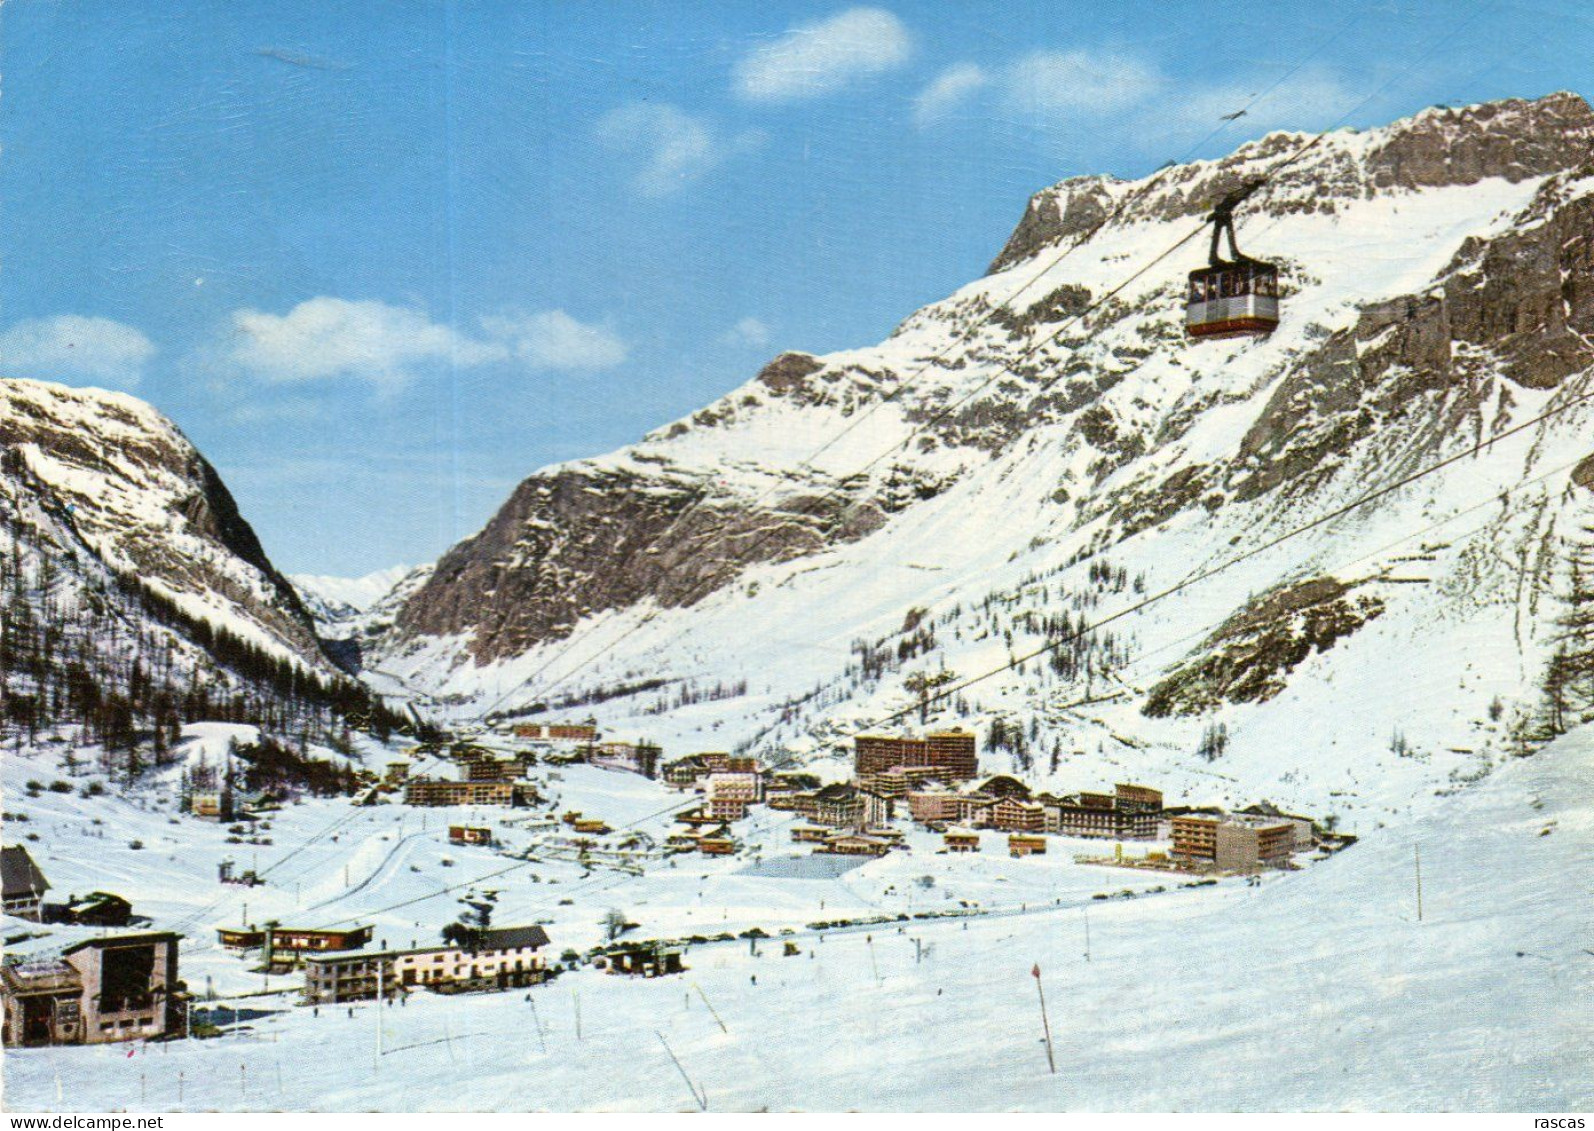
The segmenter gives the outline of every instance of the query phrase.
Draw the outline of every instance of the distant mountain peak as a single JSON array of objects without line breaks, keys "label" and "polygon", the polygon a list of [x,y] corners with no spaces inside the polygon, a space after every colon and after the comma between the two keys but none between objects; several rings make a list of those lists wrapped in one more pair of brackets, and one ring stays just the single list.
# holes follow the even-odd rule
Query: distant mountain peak
[{"label": "distant mountain peak", "polygon": [[313,596],[329,606],[342,606],[357,612],[368,610],[390,592],[397,583],[413,571],[414,566],[401,564],[370,572],[355,578],[323,575],[297,574],[289,575],[289,579],[303,595]]},{"label": "distant mountain peak", "polygon": [[987,272],[994,274],[1029,259],[1043,249],[1077,238],[1127,204],[1131,217],[1200,217],[1224,194],[1249,178],[1267,173],[1300,154],[1299,160],[1280,171],[1278,191],[1259,194],[1251,207],[1264,211],[1272,199],[1287,207],[1299,207],[1302,187],[1308,188],[1325,207],[1336,197],[1365,198],[1389,191],[1473,185],[1490,177],[1515,182],[1574,169],[1588,161],[1594,148],[1594,109],[1577,93],[1558,92],[1534,100],[1514,99],[1456,107],[1435,107],[1367,132],[1343,128],[1323,135],[1279,130],[1242,144],[1224,158],[1171,165],[1131,182],[1103,175],[1073,177],[1035,193],[1008,242]]}]

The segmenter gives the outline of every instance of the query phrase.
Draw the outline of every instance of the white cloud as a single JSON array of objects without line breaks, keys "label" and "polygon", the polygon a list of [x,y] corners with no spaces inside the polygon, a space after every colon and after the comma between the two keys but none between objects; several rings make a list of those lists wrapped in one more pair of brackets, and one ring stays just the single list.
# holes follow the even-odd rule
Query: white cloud
[{"label": "white cloud", "polygon": [[747,317],[740,320],[721,337],[726,344],[761,347],[767,345],[771,336],[769,327],[762,321],[754,317]]},{"label": "white cloud", "polygon": [[626,344],[607,326],[581,322],[560,309],[527,314],[481,318],[481,334],[474,337],[433,321],[422,311],[375,301],[352,301],[324,296],[300,303],[283,316],[243,308],[232,313],[233,336],[225,355],[226,366],[275,383],[304,383],[340,378],[365,380],[385,392],[397,391],[426,367],[459,369],[516,360],[531,369],[597,369],[615,366],[627,357]]},{"label": "white cloud", "polygon": [[233,334],[229,355],[234,364],[268,381],[290,383],[345,377],[364,380],[389,391],[412,381],[417,366],[468,367],[507,357],[507,349],[502,344],[475,341],[446,326],[432,322],[424,312],[377,301],[353,301],[323,296],[304,301],[282,316],[245,308],[232,314]]},{"label": "white cloud", "polygon": [[665,196],[696,181],[736,153],[749,151],[763,144],[764,136],[759,131],[747,131],[732,138],[724,138],[712,125],[669,104],[637,102],[616,108],[604,116],[597,126],[597,136],[608,145],[641,159],[633,181],[638,191],[647,196]]},{"label": "white cloud", "polygon": [[949,67],[923,89],[915,99],[913,112],[915,123],[923,127],[944,119],[990,82],[990,77],[984,69],[972,63],[960,63]]},{"label": "white cloud", "polygon": [[58,315],[53,317],[20,321],[0,335],[0,370],[9,376],[92,380],[114,388],[132,389],[140,383],[145,365],[157,349],[141,331],[110,319],[75,315]]},{"label": "white cloud", "polygon": [[504,343],[514,356],[533,368],[573,370],[610,368],[623,362],[629,353],[625,344],[611,329],[601,325],[581,322],[560,308],[527,315],[482,318],[483,329],[494,338]]},{"label": "white cloud", "polygon": [[1164,87],[1165,80],[1153,65],[1124,54],[1077,49],[1068,51],[1042,50],[1025,56],[1009,66],[1002,79],[1006,98],[1013,110],[1038,118],[1052,118],[1070,114],[1121,111],[1140,103]]},{"label": "white cloud", "polygon": [[733,76],[735,92],[747,100],[769,102],[792,101],[832,93],[859,79],[870,77],[900,67],[912,53],[911,37],[900,20],[888,11],[860,6],[824,20],[792,28],[770,42],[755,48],[735,64]]}]

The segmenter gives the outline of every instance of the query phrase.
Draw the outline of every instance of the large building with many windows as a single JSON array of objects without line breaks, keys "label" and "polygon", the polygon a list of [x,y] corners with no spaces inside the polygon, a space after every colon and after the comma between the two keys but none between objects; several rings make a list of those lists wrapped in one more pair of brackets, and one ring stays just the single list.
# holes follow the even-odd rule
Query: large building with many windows
[{"label": "large building with many windows", "polygon": [[504,989],[538,984],[548,977],[547,964],[538,952],[550,943],[544,928],[537,925],[485,930],[471,947],[443,945],[434,947],[310,956],[305,962],[304,1004],[316,1005],[397,996],[422,988],[442,993]]},{"label": "large building with many windows", "polygon": [[405,787],[405,804],[412,806],[435,807],[474,805],[494,805],[509,806],[516,803],[517,784],[506,781],[452,781],[421,778],[410,778]]},{"label": "large building with many windows", "polygon": [[881,774],[900,768],[927,768],[938,771],[938,776],[946,780],[968,780],[978,775],[978,763],[975,734],[959,730],[928,734],[921,738],[869,735],[855,737],[855,774],[859,777]]},{"label": "large building with many windows", "polygon": [[596,742],[598,733],[596,725],[591,723],[520,723],[513,726],[513,733],[517,738],[564,747],[583,747]]},{"label": "large building with many windows", "polygon": [[708,774],[705,790],[706,804],[709,814],[717,820],[735,821],[745,817],[750,807],[761,801],[763,797],[763,784],[761,775],[755,772],[727,771],[719,771]]},{"label": "large building with many windows", "polygon": [[1188,814],[1172,818],[1173,856],[1189,863],[1209,865],[1223,871],[1253,871],[1262,867],[1277,867],[1287,863],[1296,846],[1296,830],[1289,821],[1277,818],[1240,814]]}]

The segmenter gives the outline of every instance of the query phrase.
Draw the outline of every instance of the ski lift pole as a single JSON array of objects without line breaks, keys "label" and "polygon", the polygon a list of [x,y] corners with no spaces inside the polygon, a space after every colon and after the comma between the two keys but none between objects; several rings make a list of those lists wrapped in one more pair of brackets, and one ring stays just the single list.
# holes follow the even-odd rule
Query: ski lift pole
[{"label": "ski lift pole", "polygon": [[1054,1054],[1052,1041],[1044,998],[1044,993],[1041,980],[1041,973],[1037,962],[1032,968],[1031,973],[1035,980],[1039,997],[1040,1007],[1043,1024],[1044,1040],[1050,1073],[1056,1074]]},{"label": "ski lift pole", "polygon": [[547,1054],[545,1035],[537,1012],[535,999],[533,997],[529,1002],[534,1023],[539,1039],[539,1043],[543,1054]]},{"label": "ski lift pole", "polygon": [[695,1102],[699,1105],[700,1110],[707,1111],[706,1093],[701,1091],[693,1082],[671,1048],[661,1032],[655,1031],[672,1062],[678,1070],[689,1089]]},{"label": "ski lift pole", "polygon": [[706,994],[699,985],[694,982],[693,987],[702,999],[724,1034],[728,1034],[728,1029],[715,1008],[709,1000]]},{"label": "ski lift pole", "polygon": [[383,1054],[383,1020],[382,1007],[384,1003],[384,963],[378,958],[377,963],[377,996],[375,1013],[376,1021],[376,1035],[375,1039],[376,1065],[380,1067],[380,1059]]},{"label": "ski lift pole", "polygon": [[1420,845],[1414,844],[1414,864],[1417,917],[1418,922],[1423,922],[1423,902],[1420,851]]}]

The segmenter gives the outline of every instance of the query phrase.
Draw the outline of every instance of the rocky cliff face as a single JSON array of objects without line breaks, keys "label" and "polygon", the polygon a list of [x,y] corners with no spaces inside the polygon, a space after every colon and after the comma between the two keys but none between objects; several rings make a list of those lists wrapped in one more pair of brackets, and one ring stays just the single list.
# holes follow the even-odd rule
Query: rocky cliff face
[{"label": "rocky cliff face", "polygon": [[572,466],[525,481],[483,531],[444,554],[427,585],[399,610],[396,623],[401,632],[440,635],[470,629],[472,654],[482,661],[515,655],[540,642],[567,636],[582,619],[594,612],[650,600],[667,607],[688,605],[733,579],[748,562],[799,556],[866,529],[866,519],[847,513],[845,501],[826,498],[817,483],[812,491],[764,508],[734,497],[715,497],[712,487],[694,479],[640,474],[631,468]]},{"label": "rocky cliff face", "polygon": [[[1488,625],[1510,644],[1512,677],[1425,661],[1429,675],[1527,704],[1564,585],[1567,469],[1587,455],[1585,387],[1590,383],[1594,113],[1575,95],[1427,112],[1375,132],[1267,136],[1220,160],[1168,168],[1138,182],[1080,177],[1039,193],[988,276],[913,314],[880,346],[828,355],[783,354],[735,393],[615,454],[551,468],[528,479],[482,533],[451,550],[381,644],[385,663],[471,709],[580,700],[642,676],[692,684],[763,672],[770,699],[724,708],[716,722],[750,742],[811,741],[898,700],[888,672],[929,663],[967,675],[1046,641],[1062,621],[1256,547],[1257,556],[1208,584],[1197,608],[1182,599],[1088,642],[1083,653],[989,683],[985,703],[966,694],[943,721],[1025,712],[1065,747],[1098,726],[1140,749],[1188,742],[1182,706],[1250,712],[1252,741],[1278,740],[1302,696],[1348,664],[1397,684],[1401,650],[1436,625]],[[1241,245],[1281,266],[1285,321],[1268,340],[1190,343],[1181,328],[1183,274],[1206,258],[1199,220],[1230,187],[1272,173],[1241,215]],[[1511,434],[1464,465],[1272,551],[1267,540],[1470,444]],[[1243,641],[1220,632],[1305,583],[1355,592],[1355,601],[1276,633],[1259,626]],[[1438,524],[1421,576],[1380,553],[1383,545]],[[1201,672],[1201,694],[1160,696],[1151,722],[1146,691],[1172,674]],[[1098,699],[1110,670],[1114,708],[1065,726],[1061,701]],[[1484,541],[1448,541],[1450,527],[1494,500]],[[1508,430],[1559,403],[1567,409],[1525,435]],[[1268,693],[1227,698],[1226,681]],[[1243,653],[1245,679],[1224,675]]]},{"label": "rocky cliff face", "polygon": [[[524,482],[482,532],[454,548],[397,618],[401,635],[465,635],[478,662],[502,659],[571,632],[584,616],[650,599],[666,607],[688,605],[730,581],[749,563],[800,556],[876,529],[885,516],[941,491],[983,455],[1000,452],[1042,423],[1071,417],[1101,455],[1092,478],[1178,435],[1178,419],[1149,430],[1101,403],[1102,394],[1144,367],[1156,348],[1180,341],[1168,318],[1137,326],[1138,338],[1105,354],[1088,346],[1108,326],[1142,320],[1147,304],[1116,303],[1065,334],[1062,351],[1032,348],[1036,337],[1089,307],[1094,289],[1072,282],[999,307],[993,293],[974,290],[916,313],[881,349],[819,358],[792,352],[775,359],[743,389],[613,457],[552,468]],[[1582,221],[1585,202],[1562,214],[1546,199],[1555,217],[1533,235],[1472,242],[1459,249],[1440,296],[1366,294],[1379,303],[1297,359],[1242,449],[1243,482],[1226,485],[1242,497],[1256,496],[1364,433],[1381,409],[1375,396],[1362,413],[1341,413],[1394,365],[1413,370],[1383,392],[1393,405],[1457,379],[1449,342],[1515,351],[1512,379],[1544,387],[1583,365],[1586,347],[1562,325],[1559,271],[1575,280],[1579,245],[1563,250],[1554,240]],[[1576,95],[1556,95],[1542,100],[1429,111],[1373,134],[1331,134],[1259,194],[1251,225],[1306,212],[1325,214],[1432,188],[1462,188],[1493,180],[1513,184],[1574,168],[1594,143],[1594,112]],[[1167,169],[1139,183],[1080,177],[1039,193],[992,269],[999,275],[1078,239],[1117,212],[1123,227],[1196,218],[1223,192],[1296,152],[1308,138],[1276,133],[1220,160]],[[760,461],[756,436],[788,426],[793,433],[841,428],[889,400],[909,429],[934,422],[907,445],[849,479],[843,460]],[[1126,522],[1147,506],[1165,519],[1169,502],[1195,502],[1217,471],[1186,467],[1177,483],[1158,486],[1162,501],[1132,500],[1118,507]],[[1307,411],[1332,423],[1313,444],[1292,443],[1285,459],[1275,437],[1298,430]],[[1284,261],[1295,288],[1311,285],[1312,263]],[[949,338],[966,344],[926,367],[922,359]],[[751,440],[743,452],[703,435]],[[991,387],[964,393],[1003,365]],[[824,426],[808,427],[796,418],[810,412]],[[1312,401],[1312,389],[1330,390],[1327,401]]]},{"label": "rocky cliff face", "polygon": [[[1331,134],[1314,154],[1282,172],[1275,184],[1292,198],[1287,208],[1333,210],[1336,202],[1361,199],[1388,191],[1470,186],[1494,177],[1513,183],[1573,168],[1587,160],[1594,137],[1594,116],[1583,97],[1560,92],[1535,101],[1511,100],[1463,108],[1433,108],[1355,141],[1356,134]],[[1009,241],[989,270],[999,273],[1047,249],[1084,235],[1120,211],[1128,220],[1201,218],[1214,202],[1256,171],[1256,163],[1286,159],[1306,140],[1300,135],[1281,133],[1244,147],[1225,159],[1175,167],[1133,184],[1104,176],[1077,177],[1041,191],[1032,200]]]},{"label": "rocky cliff face", "polygon": [[191,615],[235,631],[252,642],[315,667],[327,666],[309,617],[292,586],[274,567],[216,471],[173,425],[143,402],[121,394],[18,379],[0,380],[0,445],[5,451],[10,498],[27,497],[113,574],[135,577],[172,599]]}]

